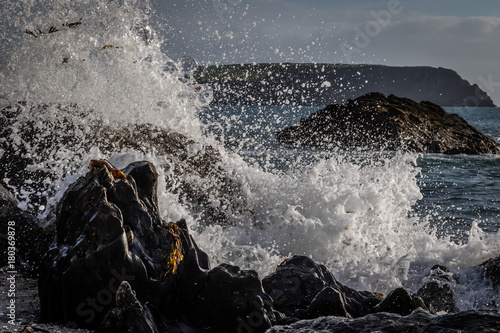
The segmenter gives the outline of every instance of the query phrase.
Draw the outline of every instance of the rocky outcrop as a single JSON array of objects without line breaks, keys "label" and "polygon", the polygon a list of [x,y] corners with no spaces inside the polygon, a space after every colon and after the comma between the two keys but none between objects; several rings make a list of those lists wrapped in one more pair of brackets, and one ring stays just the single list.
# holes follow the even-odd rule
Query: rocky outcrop
[{"label": "rocky outcrop", "polygon": [[122,281],[116,292],[115,299],[115,307],[108,312],[100,326],[98,332],[103,333],[115,333],[131,331],[133,332],[154,333],[158,333],[160,329],[166,329],[152,313],[152,312],[147,305],[143,305],[137,298],[135,292],[127,281]]},{"label": "rocky outcrop", "polygon": [[275,272],[263,279],[263,285],[266,292],[273,298],[275,309],[288,316],[301,319],[329,315],[348,317],[358,317],[363,316],[373,311],[373,307],[381,301],[380,297],[373,293],[364,291],[360,292],[345,286],[338,282],[329,270],[323,265],[319,265],[309,258],[302,256],[295,256],[280,265]]},{"label": "rocky outcrop", "polygon": [[419,66],[415,67],[399,67],[379,65],[311,64],[304,63],[300,64],[284,63],[282,64],[256,64],[218,65],[198,68],[194,75],[198,82],[208,84],[213,90],[212,104],[242,105],[326,105],[333,102],[343,103],[349,99],[353,99],[373,91],[405,97],[415,100],[425,100],[443,106],[493,107],[494,105],[490,97],[475,84],[471,84],[460,77],[458,73],[450,69]]},{"label": "rocky outcrop", "polygon": [[398,314],[403,316],[407,316],[411,314],[416,309],[420,308],[429,312],[429,310],[422,299],[418,296],[412,295],[405,289],[400,287],[392,291],[378,304],[374,308],[374,312],[386,312]]},{"label": "rocky outcrop", "polygon": [[439,312],[443,311],[449,313],[455,312],[458,310],[456,306],[452,289],[453,284],[459,283],[458,279],[447,267],[436,265],[431,268],[429,276],[422,287],[417,291],[417,295],[423,299],[423,301],[432,306],[435,311]]},{"label": "rocky outcrop", "polygon": [[[392,327],[396,322],[423,325],[422,330],[429,328],[431,322],[450,324],[449,317],[431,317],[426,314],[434,310],[421,297],[409,293],[406,289],[397,288],[386,296],[373,292],[355,290],[340,283],[326,267],[305,256],[295,256],[281,263],[274,272],[261,280],[256,272],[223,263],[212,269],[208,255],[198,247],[189,232],[185,221],[165,222],[158,214],[156,191],[158,176],[152,163],[144,161],[132,163],[123,169],[124,177],[114,178],[107,163],[100,164],[78,179],[67,189],[57,207],[56,236],[43,261],[38,285],[42,321],[73,327],[91,328],[103,333],[184,332],[264,332],[274,326],[288,323],[287,330],[309,325],[314,329],[319,321],[327,327],[381,327],[374,324]],[[477,313],[463,314],[455,319],[459,321],[466,319],[485,320],[485,328],[499,316]],[[446,278],[448,269],[437,265],[431,272],[431,277]],[[271,332],[281,332],[284,328],[277,326]],[[429,303],[437,301],[428,297]],[[321,317],[326,319],[305,320]]]},{"label": "rocky outcrop", "polygon": [[455,114],[450,114],[437,105],[430,102],[416,102],[406,98],[402,98],[392,95],[387,97],[380,93],[370,93],[341,105],[334,104],[312,114],[309,118],[301,120],[300,124],[285,128],[277,134],[277,138],[281,143],[328,147],[336,147],[342,149],[393,150],[403,150],[421,153],[467,154],[499,154],[500,148],[498,144],[478,131],[459,116]]},{"label": "rocky outcrop", "polygon": [[[81,158],[92,148],[100,153],[109,156],[133,150],[140,153],[148,154],[154,151],[156,156],[162,156],[165,163],[161,165],[165,172],[165,180],[172,192],[178,195],[180,201],[188,207],[202,221],[224,224],[231,223],[229,216],[234,212],[246,210],[246,200],[240,185],[222,166],[220,154],[216,148],[195,141],[181,134],[167,131],[153,125],[138,125],[132,124],[120,126],[105,125],[91,110],[83,110],[76,105],[40,105],[30,106],[23,102],[0,110],[0,155],[0,184],[7,188],[19,200],[28,202],[26,210],[38,213],[48,207],[47,199],[55,195],[54,182],[75,172],[77,166],[87,168],[89,161]],[[47,224],[54,218],[48,215]]]},{"label": "rocky outcrop", "polygon": [[[142,327],[131,331],[140,332],[149,327],[154,332],[155,314],[162,318],[161,322],[181,320],[185,325],[200,329],[210,328],[218,332],[235,332],[241,325],[249,325],[257,332],[264,332],[274,320],[271,299],[264,291],[260,280],[254,271],[242,271],[237,267],[224,264],[211,269],[207,255],[199,249],[189,233],[184,221],[166,223],[158,215],[156,193],[157,176],[154,166],[147,162],[135,162],[123,169],[127,179],[116,181],[105,166],[91,171],[69,187],[57,207],[56,236],[53,247],[47,252],[40,272],[39,287],[41,306],[41,319],[45,322],[56,322],[69,326],[98,328],[104,320],[103,329],[113,333],[113,326],[131,321]],[[112,303],[117,297],[116,308]],[[136,317],[144,318],[138,321]]]},{"label": "rocky outcrop", "polygon": [[467,332],[472,333],[495,332],[499,332],[500,315],[496,313],[481,312],[475,311],[466,311],[454,314],[449,314],[437,316],[428,313],[421,309],[417,309],[408,316],[402,316],[385,312],[372,314],[356,319],[348,319],[330,316],[307,320],[303,320],[290,325],[273,327],[266,333],[291,333],[314,332],[345,333],[392,332],[438,333],[453,332]]},{"label": "rocky outcrop", "polygon": [[481,264],[480,266],[483,270],[483,272],[484,276],[490,280],[494,288],[495,288],[500,291],[500,256],[496,256],[498,257],[492,258],[490,259]]}]

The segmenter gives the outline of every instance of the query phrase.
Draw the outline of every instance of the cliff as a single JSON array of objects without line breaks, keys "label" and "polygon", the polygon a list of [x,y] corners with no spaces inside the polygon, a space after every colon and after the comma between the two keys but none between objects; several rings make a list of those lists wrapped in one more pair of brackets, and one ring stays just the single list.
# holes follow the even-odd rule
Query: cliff
[{"label": "cliff", "polygon": [[333,103],[341,103],[373,91],[377,91],[387,95],[393,94],[419,101],[424,100],[443,106],[470,106],[491,107],[495,106],[489,96],[476,85],[472,84],[461,78],[459,74],[451,69],[427,67],[395,67],[380,65],[304,64],[246,64],[199,67],[194,71],[194,77],[198,82],[210,85],[214,92],[213,104],[246,105],[325,105]]}]

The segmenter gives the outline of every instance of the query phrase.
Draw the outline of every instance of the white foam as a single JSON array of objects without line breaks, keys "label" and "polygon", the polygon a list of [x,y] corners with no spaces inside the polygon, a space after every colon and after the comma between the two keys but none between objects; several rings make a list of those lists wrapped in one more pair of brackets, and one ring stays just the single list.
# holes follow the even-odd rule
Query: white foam
[{"label": "white foam", "polygon": [[[339,152],[310,166],[295,166],[286,173],[248,164],[239,156],[221,149],[222,166],[231,177],[240,183],[248,203],[247,209],[228,213],[233,226],[200,225],[188,208],[179,203],[178,196],[168,188],[165,179],[170,170],[160,167],[168,162],[166,157],[130,150],[106,156],[95,147],[88,147],[84,139],[96,123],[126,125],[132,123],[151,124],[188,135],[203,143],[218,144],[201,136],[200,125],[197,115],[199,108],[207,102],[182,72],[164,70],[165,65],[173,62],[161,53],[162,39],[152,34],[145,40],[142,27],[148,27],[149,2],[145,1],[80,2],[57,0],[40,12],[35,11],[47,2],[17,1],[4,1],[0,18],[4,30],[18,35],[10,40],[12,47],[5,48],[5,35],[2,41],[3,65],[0,74],[0,93],[2,105],[23,100],[28,102],[14,130],[24,121],[35,120],[44,130],[37,140],[57,140],[59,133],[51,133],[51,123],[66,118],[87,126],[74,134],[83,141],[70,147],[61,142],[55,150],[45,152],[31,168],[51,170],[58,179],[43,181],[51,184],[56,194],[48,199],[47,207],[54,206],[68,185],[86,172],[89,160],[104,157],[120,168],[133,161],[147,159],[156,165],[160,176],[158,192],[161,216],[166,220],[186,219],[200,248],[208,252],[214,264],[225,262],[256,270],[262,275],[268,274],[285,258],[295,254],[306,255],[327,266],[341,282],[355,288],[384,292],[401,285],[414,289],[425,277],[425,270],[435,264],[442,264],[464,276],[474,276],[472,267],[500,253],[500,235],[485,234],[475,223],[472,227],[468,243],[461,245],[434,236],[425,218],[415,217],[411,209],[422,196],[416,180],[420,171],[416,166],[416,156],[407,154],[347,156]],[[481,306],[478,300],[483,294],[473,286],[481,286],[477,275],[469,285],[459,287],[457,296],[463,309]],[[75,103],[80,107],[68,110],[89,112],[86,116],[72,117],[62,113],[56,104],[69,105]],[[51,25],[59,27],[61,31],[36,37],[21,32],[25,29],[48,31]],[[11,136],[17,145],[26,147],[30,154],[37,154],[36,147],[29,147],[15,131]],[[203,144],[195,144],[188,149],[192,154],[203,150]],[[76,29],[63,28],[62,23],[81,22]],[[21,191],[22,204],[29,208],[28,194]],[[32,107],[42,103],[55,103],[43,110]]]}]

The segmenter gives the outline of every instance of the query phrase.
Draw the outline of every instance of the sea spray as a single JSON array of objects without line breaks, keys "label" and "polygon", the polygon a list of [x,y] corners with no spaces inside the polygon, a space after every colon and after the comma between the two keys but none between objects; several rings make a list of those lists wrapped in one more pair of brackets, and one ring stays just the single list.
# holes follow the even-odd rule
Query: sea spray
[{"label": "sea spray", "polygon": [[[352,287],[385,293],[400,285],[413,289],[420,284],[428,269],[435,264],[442,264],[473,281],[468,283],[475,288],[457,287],[461,310],[481,307],[500,297],[487,286],[473,267],[500,252],[499,234],[485,234],[476,224],[472,226],[467,244],[460,244],[436,236],[429,223],[430,216],[414,214],[414,206],[422,198],[417,179],[420,171],[416,164],[417,156],[409,154],[357,153],[336,152],[300,158],[301,151],[261,151],[267,164],[252,163],[240,151],[227,149],[214,138],[203,136],[198,113],[210,100],[209,89],[196,83],[160,50],[163,42],[149,23],[152,7],[147,1],[61,1],[47,3],[40,1],[4,1],[1,6],[2,41],[0,45],[3,57],[0,73],[0,96],[2,100],[2,121],[10,127],[2,137],[12,145],[9,154],[19,154],[28,161],[22,170],[8,170],[21,175],[17,182],[4,175],[2,180],[17,196],[23,208],[39,211],[42,218],[47,218],[69,184],[87,172],[89,159],[106,158],[120,168],[135,160],[148,160],[156,165],[160,176],[158,188],[160,211],[166,221],[186,218],[200,247],[209,253],[213,263],[229,263],[256,270],[262,275],[268,274],[284,259],[294,254],[303,254],[327,265],[340,281]],[[113,136],[103,136],[104,128],[118,129],[140,124],[184,134],[198,142],[188,150],[194,154],[208,144],[216,146],[220,154],[219,167],[236,181],[246,199],[246,206],[236,210],[226,207],[215,197],[210,204],[226,211],[227,224],[207,224],[171,189],[177,186],[166,181],[173,169],[169,157],[157,153],[144,143],[137,148],[122,148]],[[37,136],[21,135],[26,127],[33,128]],[[490,291],[487,297],[477,289]]]},{"label": "sea spray", "polygon": [[12,102],[25,101],[36,104],[46,103],[77,104],[80,108],[91,110],[104,124],[150,123],[192,135],[199,129],[196,115],[198,106],[203,104],[199,97],[205,94],[203,87],[190,81],[180,84],[179,80],[184,78],[184,73],[172,67],[174,63],[160,51],[163,39],[154,33],[149,25],[150,4],[146,1],[57,1],[49,3],[20,1],[16,7],[7,2],[3,8],[2,23],[11,33],[10,37],[1,44],[4,57],[0,95]]}]

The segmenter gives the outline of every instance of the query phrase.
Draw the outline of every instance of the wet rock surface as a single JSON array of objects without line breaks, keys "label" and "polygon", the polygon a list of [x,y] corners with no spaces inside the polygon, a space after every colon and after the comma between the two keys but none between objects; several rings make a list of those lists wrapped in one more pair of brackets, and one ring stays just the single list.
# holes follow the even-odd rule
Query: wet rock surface
[{"label": "wet rock surface", "polygon": [[309,118],[301,120],[300,124],[286,128],[277,133],[277,138],[281,143],[312,146],[329,147],[336,147],[341,149],[402,150],[421,153],[465,154],[500,154],[500,148],[495,141],[487,137],[468,124],[464,119],[457,115],[448,113],[438,105],[424,101],[419,103],[407,98],[402,98],[392,95],[386,96],[380,93],[370,93],[353,100],[348,100],[344,105],[334,104],[312,114]]},{"label": "wet rock surface", "polygon": [[336,332],[349,333],[390,332],[437,333],[466,332],[474,333],[487,332],[500,332],[500,315],[495,313],[491,313],[476,311],[466,311],[455,314],[450,314],[438,316],[429,314],[419,308],[407,316],[401,316],[396,314],[386,313],[380,313],[372,314],[356,319],[349,319],[337,317],[322,317],[310,320],[303,320],[287,326],[276,326],[269,330],[268,333],[279,333],[283,332],[292,333],[312,332],[321,333],[332,333]]},{"label": "wet rock surface", "polygon": [[480,265],[483,269],[485,277],[489,279],[496,290],[500,289],[500,256],[496,257],[488,260]]},{"label": "wet rock surface", "polygon": [[266,292],[273,298],[275,309],[289,316],[301,319],[306,318],[312,318],[323,315],[339,315],[349,317],[357,317],[365,315],[371,312],[373,307],[381,301],[381,297],[369,292],[360,292],[345,286],[338,282],[330,271],[323,265],[317,264],[308,257],[300,256],[295,256],[280,265],[276,271],[263,279],[263,285]]},{"label": "wet rock surface", "polygon": [[435,311],[439,312],[443,311],[449,313],[458,311],[456,306],[452,289],[452,285],[459,282],[457,277],[447,268],[439,265],[436,265],[431,268],[429,277],[422,287],[417,291],[417,295],[422,298],[425,303],[430,305]]},{"label": "wet rock surface", "polygon": [[[164,157],[162,167],[166,170],[165,181],[172,191],[202,222],[226,224],[231,223],[227,213],[242,211],[246,209],[245,195],[238,181],[231,177],[222,165],[220,152],[210,145],[197,142],[181,134],[150,125],[140,125],[134,124],[120,125],[106,124],[91,110],[85,110],[76,105],[62,105],[52,104],[30,105],[22,102],[0,109],[0,155],[0,184],[13,194],[16,199],[24,203],[23,209],[37,214],[49,209],[42,224],[52,224],[55,218],[50,212],[50,203],[46,200],[56,194],[58,181],[74,173],[76,165],[86,169],[89,163],[87,155],[90,149],[97,154],[107,156],[123,153],[132,149],[146,155],[154,151],[156,156]],[[57,167],[53,168],[53,163],[60,163]]]},{"label": "wet rock surface", "polygon": [[161,327],[158,321],[147,306],[143,306],[136,297],[135,293],[130,285],[127,281],[123,281],[120,285],[116,293],[115,300],[115,307],[108,312],[100,326],[98,332],[103,333],[125,332],[128,331],[150,333],[157,333],[159,329],[165,329],[165,327]]},{"label": "wet rock surface", "polygon": [[[237,267],[224,264],[211,269],[206,254],[198,248],[189,234],[184,221],[166,223],[158,215],[156,200],[156,188],[157,176],[154,166],[147,162],[135,162],[123,169],[127,179],[116,181],[106,167],[92,170],[69,187],[57,207],[57,233],[54,244],[47,253],[40,272],[39,287],[41,306],[41,320],[45,322],[56,322],[68,326],[97,329],[106,317],[106,323],[122,324],[127,318],[144,317],[142,321],[132,320],[140,325],[132,332],[140,332],[150,326],[152,332],[156,332],[152,313],[171,320],[181,319],[185,324],[198,329],[214,329],[220,332],[232,332],[245,323],[257,331],[263,331],[271,326],[273,316],[270,297],[263,291],[261,281],[254,271],[242,271]],[[133,299],[132,305],[121,299]],[[112,305],[116,297],[116,308]],[[113,332],[108,324],[108,331]]]},{"label": "wet rock surface", "polygon": [[404,316],[410,315],[413,311],[419,308],[429,312],[424,302],[420,297],[410,294],[406,289],[402,288],[397,288],[389,293],[382,301],[373,308],[374,312],[386,312],[398,314]]},{"label": "wet rock surface", "polygon": [[[438,292],[428,291],[428,284],[436,280],[439,284],[458,283],[454,275],[444,266],[434,266],[420,291],[415,295],[400,287],[385,296],[367,291],[358,291],[341,284],[326,267],[305,256],[294,256],[278,266],[275,272],[261,279],[256,272],[224,263],[212,268],[207,254],[200,249],[190,234],[185,221],[166,222],[158,215],[157,188],[158,177],[154,165],[146,161],[133,162],[122,170],[126,178],[117,180],[104,164],[77,179],[66,191],[56,208],[55,237],[42,262],[39,280],[20,278],[19,287],[38,302],[36,288],[37,283],[40,303],[26,308],[22,325],[31,324],[39,319],[44,323],[39,327],[57,327],[63,331],[72,332],[78,328],[96,329],[100,332],[251,332],[292,332],[307,329],[315,331],[356,331],[385,330],[398,332],[414,328],[417,333],[438,327],[444,331],[455,328],[473,332],[500,326],[499,315],[477,311],[457,313],[457,317],[430,315],[434,306],[445,312],[453,308],[454,303],[437,303],[443,296]],[[20,324],[13,331],[19,331]]]}]

